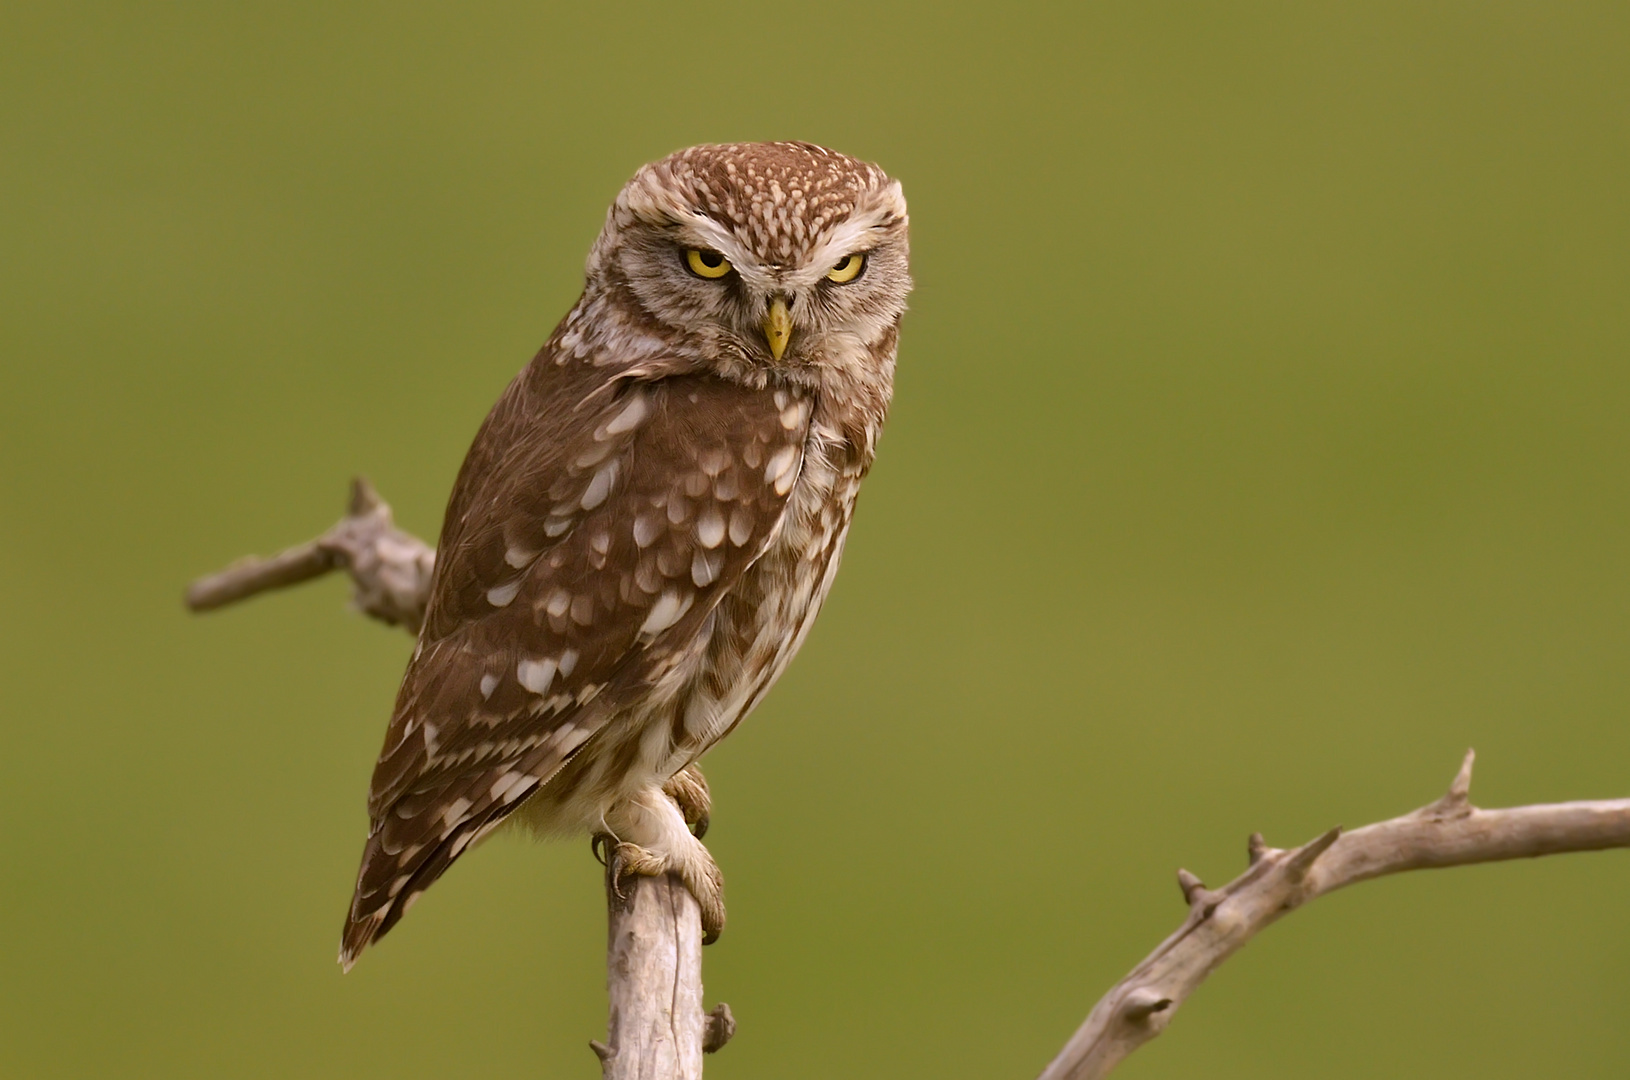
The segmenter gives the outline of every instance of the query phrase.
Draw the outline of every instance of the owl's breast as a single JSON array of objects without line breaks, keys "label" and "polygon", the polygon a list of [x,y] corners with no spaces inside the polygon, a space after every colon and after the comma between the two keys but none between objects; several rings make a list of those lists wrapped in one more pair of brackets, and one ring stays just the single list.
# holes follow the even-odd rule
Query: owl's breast
[{"label": "owl's breast", "polygon": [[780,525],[764,552],[714,611],[706,653],[684,702],[675,741],[674,771],[696,758],[750,713],[769,691],[803,643],[836,576],[863,471],[849,466],[854,454],[816,407],[799,474]]}]

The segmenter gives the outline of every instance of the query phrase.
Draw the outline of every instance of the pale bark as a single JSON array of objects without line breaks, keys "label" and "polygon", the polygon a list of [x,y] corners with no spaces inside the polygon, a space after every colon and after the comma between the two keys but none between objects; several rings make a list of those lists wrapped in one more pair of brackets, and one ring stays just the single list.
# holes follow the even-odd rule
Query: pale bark
[{"label": "pale bark", "polygon": [[620,887],[607,880],[610,913],[607,956],[609,1009],[608,1041],[590,1043],[602,1063],[604,1080],[645,1080],[651,1078],[698,1080],[703,1074],[703,1053],[719,1050],[734,1032],[734,1021],[727,1005],[721,1004],[710,1013],[704,1012],[701,979],[702,937],[699,905],[673,874],[657,878],[626,878]]},{"label": "pale bark", "polygon": [[[1249,838],[1249,869],[1216,891],[1181,869],[1177,878],[1190,911],[1182,925],[1101,999],[1039,1080],[1090,1080],[1101,1077],[1168,1026],[1179,1007],[1216,967],[1284,914],[1338,888],[1392,873],[1580,851],[1630,847],[1630,799],[1481,810],[1468,801],[1473,755],[1469,752],[1447,795],[1410,814],[1347,832],[1338,827],[1295,849],[1269,849],[1258,834]],[[607,1080],[694,1080],[702,1074],[702,1054],[722,1047],[736,1027],[726,1005],[704,1014],[702,1004],[700,916],[698,906],[684,886],[671,876],[608,882],[608,988],[610,1015],[607,1042],[591,1041]],[[434,549],[394,526],[389,508],[365,481],[357,480],[348,515],[321,537],[269,559],[247,559],[193,584],[186,599],[193,611],[208,610],[342,568],[355,583],[354,606],[373,617],[416,633],[424,617]]]},{"label": "pale bark", "polygon": [[301,583],[339,569],[348,570],[355,588],[353,606],[368,615],[416,634],[424,618],[435,551],[421,540],[395,527],[391,510],[366,479],[354,479],[347,515],[321,536],[269,558],[245,557],[223,570],[195,581],[186,591],[185,602],[195,612],[209,611],[270,590]]},{"label": "pale bark", "polygon": [[1180,870],[1177,877],[1190,911],[1183,924],[1099,1001],[1054,1061],[1041,1074],[1040,1080],[1090,1080],[1107,1075],[1120,1061],[1166,1029],[1180,1005],[1212,971],[1259,932],[1290,911],[1338,888],[1394,873],[1572,852],[1630,847],[1630,799],[1555,804],[1488,810],[1471,805],[1469,791],[1474,754],[1469,751],[1448,793],[1434,803],[1406,815],[1344,833],[1339,826],[1294,850],[1269,849],[1257,833],[1248,843],[1250,866],[1241,876],[1217,890],[1209,890],[1192,874]]}]

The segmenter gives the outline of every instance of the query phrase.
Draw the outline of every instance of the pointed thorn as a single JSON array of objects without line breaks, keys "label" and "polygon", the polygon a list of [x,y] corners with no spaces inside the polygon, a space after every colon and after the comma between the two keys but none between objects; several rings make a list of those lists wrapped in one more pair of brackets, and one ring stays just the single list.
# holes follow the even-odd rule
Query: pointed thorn
[{"label": "pointed thorn", "polygon": [[352,481],[348,511],[349,516],[362,516],[371,512],[381,505],[382,501],[377,491],[365,476],[356,476]]},{"label": "pointed thorn", "polygon": [[702,1047],[704,1053],[716,1053],[726,1045],[736,1032],[736,1022],[727,1003],[720,1002],[707,1014]]},{"label": "pointed thorn", "polygon": [[603,1065],[610,1061],[614,1055],[614,1051],[604,1043],[598,1040],[590,1039],[589,1046],[599,1060]]},{"label": "pointed thorn", "polygon": [[1294,881],[1304,878],[1316,860],[1340,838],[1343,830],[1341,826],[1336,826],[1296,851],[1286,865],[1287,872]]},{"label": "pointed thorn", "polygon": [[1465,817],[1473,811],[1469,796],[1469,792],[1476,750],[1469,749],[1456,776],[1445,794],[1433,802],[1415,812],[1416,816],[1430,819],[1441,820]]},{"label": "pointed thorn", "polygon": [[1185,869],[1179,869],[1177,873],[1177,879],[1186,903],[1193,904],[1197,895],[1205,892],[1205,885],[1197,876]]},{"label": "pointed thorn", "polygon": [[1266,843],[1263,835],[1259,832],[1253,832],[1248,839],[1248,859],[1250,865],[1255,865],[1271,850]]},{"label": "pointed thorn", "polygon": [[1465,803],[1469,801],[1469,794],[1472,772],[1476,757],[1475,749],[1468,749],[1458,772],[1448,791],[1447,798],[1458,803]]}]

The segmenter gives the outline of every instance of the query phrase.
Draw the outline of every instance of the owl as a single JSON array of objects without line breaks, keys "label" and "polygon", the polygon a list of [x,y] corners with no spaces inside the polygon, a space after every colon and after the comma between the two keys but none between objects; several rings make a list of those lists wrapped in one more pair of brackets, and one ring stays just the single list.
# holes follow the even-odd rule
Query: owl
[{"label": "owl", "polygon": [[371,781],[369,831],[339,956],[347,970],[466,849],[508,821],[549,837],[588,833],[604,843],[614,875],[676,873],[699,902],[706,940],[716,939],[725,921],[721,873],[702,841],[711,807],[697,760],[762,701],[802,644],[835,578],[860,483],[871,466],[891,396],[899,326],[909,289],[907,209],[900,185],[875,166],[805,142],[699,145],[641,168],[619,193],[588,256],[584,293],[534,359],[508,386],[481,427],[456,479],[440,537],[427,612]]}]

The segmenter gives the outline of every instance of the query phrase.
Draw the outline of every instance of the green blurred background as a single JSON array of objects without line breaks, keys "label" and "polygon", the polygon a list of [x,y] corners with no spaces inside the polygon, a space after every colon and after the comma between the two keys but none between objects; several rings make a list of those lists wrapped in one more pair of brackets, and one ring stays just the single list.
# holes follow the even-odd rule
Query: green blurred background
[{"label": "green blurred background", "polygon": [[[6,734],[0,762],[0,1074],[10,1077],[598,1076],[585,1042],[604,1028],[602,894],[587,846],[497,841],[461,863],[348,978],[333,959],[364,830],[364,789],[410,640],[346,612],[339,580],[195,619],[178,602],[193,575],[312,536],[338,517],[351,474],[372,476],[407,527],[431,536],[462,453],[489,404],[571,304],[607,202],[638,164],[697,141],[800,137],[878,161],[903,180],[912,205],[917,289],[902,339],[896,408],[827,614],[776,693],[707,763],[718,803],[710,843],[729,879],[730,931],[706,956],[709,998],[729,1000],[743,1026],[710,1077],[1031,1077],[1108,987],[1181,919],[1176,866],[1218,883],[1239,872],[1251,829],[1282,845],[1404,811],[1439,795],[1469,744],[1482,755],[1474,796],[1486,804],[1630,795],[1630,363],[1630,10],[1621,4],[810,5],[19,4],[0,8],[0,699]],[[1630,860],[1617,853],[1400,877],[1332,897],[1275,928],[1218,973],[1125,1076],[1623,1077],[1630,1058]]]}]

